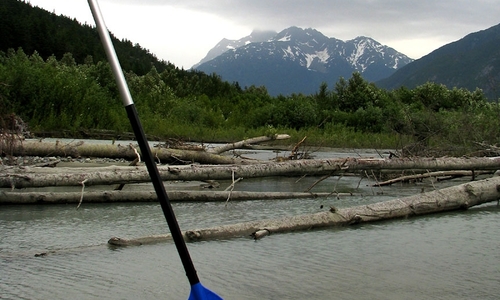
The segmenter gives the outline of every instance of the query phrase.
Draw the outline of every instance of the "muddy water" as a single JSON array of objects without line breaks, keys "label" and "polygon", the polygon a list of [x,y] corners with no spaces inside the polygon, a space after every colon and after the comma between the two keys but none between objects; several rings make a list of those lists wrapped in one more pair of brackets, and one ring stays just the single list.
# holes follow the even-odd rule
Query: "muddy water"
[{"label": "muddy water", "polygon": [[[500,274],[499,225],[500,209],[495,202],[465,211],[383,222],[350,227],[272,235],[256,242],[248,238],[192,243],[188,247],[202,283],[227,299],[498,299]],[[144,235],[166,233],[168,229],[159,205],[150,203],[118,204],[85,204],[77,211],[75,205],[25,206],[0,206],[0,299],[187,299],[189,286],[173,243],[121,248],[109,247],[106,243],[110,237],[138,237]],[[426,182],[415,185],[386,187],[381,191],[370,188],[366,179],[344,177],[325,180],[315,187],[315,191],[331,191],[334,185],[341,190],[354,190],[362,195],[343,198],[301,199],[231,202],[226,206],[222,203],[172,203],[182,230],[321,211],[332,205],[343,207],[381,201],[418,192],[422,187],[431,188],[433,184]],[[304,190],[318,178],[267,178],[240,181],[236,189],[257,191]],[[459,182],[439,183],[439,187],[459,183]]]}]

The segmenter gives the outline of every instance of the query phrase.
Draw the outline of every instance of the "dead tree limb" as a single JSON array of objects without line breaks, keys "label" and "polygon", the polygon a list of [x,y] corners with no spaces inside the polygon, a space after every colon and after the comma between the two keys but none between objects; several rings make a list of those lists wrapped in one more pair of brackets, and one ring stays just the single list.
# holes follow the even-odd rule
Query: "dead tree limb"
[{"label": "dead tree limb", "polygon": [[307,136],[304,137],[304,138],[295,145],[291,151],[290,155],[287,157],[290,159],[297,159],[298,157],[298,150],[301,144],[306,140]]},{"label": "dead tree limb", "polygon": [[323,181],[329,178],[330,176],[331,178],[331,174],[327,174],[329,175],[325,175],[316,181],[308,187],[305,191],[305,192],[309,192],[311,189],[322,181]]}]

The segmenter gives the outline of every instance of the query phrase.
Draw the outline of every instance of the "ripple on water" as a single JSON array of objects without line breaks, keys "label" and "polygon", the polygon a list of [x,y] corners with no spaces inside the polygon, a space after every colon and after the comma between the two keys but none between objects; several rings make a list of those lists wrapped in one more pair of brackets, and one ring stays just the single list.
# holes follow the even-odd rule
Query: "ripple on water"
[{"label": "ripple on water", "polygon": [[[499,230],[497,224],[499,208],[494,205],[487,205],[465,211],[341,228],[271,235],[259,241],[243,238],[221,241],[189,243],[188,246],[202,283],[228,299],[353,299],[415,299],[496,299],[498,290]],[[167,231],[164,218],[157,204],[86,205],[77,211],[71,206],[22,207],[3,207],[0,211],[0,271],[0,295],[2,299],[156,299],[161,297],[169,299],[186,298],[189,293],[189,287],[174,244],[168,243],[136,247],[114,248],[103,245],[112,236],[139,236]],[[227,206],[214,203],[178,203],[173,206],[182,228],[208,227],[226,222],[242,221],[317,210],[321,200],[292,200],[285,201],[234,202]],[[40,250],[54,249],[58,251],[41,257],[34,257],[34,253]]]}]

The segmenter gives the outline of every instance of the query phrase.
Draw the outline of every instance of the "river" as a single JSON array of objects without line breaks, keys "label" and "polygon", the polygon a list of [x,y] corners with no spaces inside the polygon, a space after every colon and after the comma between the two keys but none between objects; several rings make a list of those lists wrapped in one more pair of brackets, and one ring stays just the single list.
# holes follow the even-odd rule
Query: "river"
[{"label": "river", "polygon": [[[188,243],[188,247],[202,284],[227,299],[497,299],[500,291],[500,229],[498,225],[500,209],[496,202],[462,211],[345,227],[271,235],[257,241],[247,238]],[[75,205],[54,205],[0,206],[0,299],[187,299],[190,288],[174,244],[170,242],[151,245],[116,248],[108,245],[106,240],[115,236],[128,238],[169,232],[159,204],[154,203],[84,204],[77,210]],[[352,190],[361,195],[337,198],[244,201],[224,203],[172,203],[181,230],[322,211],[332,206],[345,207],[381,201],[420,192],[421,188],[430,189],[461,183],[468,179],[436,183],[426,182],[372,189],[370,180],[351,177],[332,177],[315,186],[313,191]],[[236,190],[265,191],[302,191],[318,179],[311,177],[302,178],[280,177],[261,179],[245,179],[236,184]],[[334,156],[360,155],[358,151],[348,151]],[[141,190],[150,186],[140,184]],[[223,189],[230,182],[222,182]],[[317,153],[331,156],[333,153]],[[247,155],[259,153],[248,151]]]}]

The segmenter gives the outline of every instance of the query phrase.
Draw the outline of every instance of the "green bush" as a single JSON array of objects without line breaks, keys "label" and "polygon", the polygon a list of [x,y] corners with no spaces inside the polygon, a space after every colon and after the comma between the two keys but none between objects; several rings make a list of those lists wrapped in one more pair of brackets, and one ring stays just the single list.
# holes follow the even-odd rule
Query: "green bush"
[{"label": "green bush", "polygon": [[[498,104],[487,102],[481,90],[448,89],[444,86],[428,83],[412,90],[405,88],[389,91],[382,90],[364,80],[359,73],[354,73],[350,79],[340,79],[331,91],[324,82],[315,95],[294,94],[289,96],[270,97],[265,88],[252,86],[243,90],[237,83],[229,84],[214,74],[208,75],[198,72],[189,72],[168,68],[160,73],[153,67],[142,76],[126,71],[125,75],[146,133],[158,136],[201,141],[234,141],[258,135],[267,135],[270,131],[291,134],[291,142],[297,142],[306,136],[309,143],[326,146],[343,147],[402,147],[405,143],[416,142],[425,146],[470,149],[481,142],[494,145],[499,143],[500,111]],[[131,131],[109,64],[101,62],[94,63],[92,57],[88,57],[83,64],[77,64],[69,52],[59,60],[52,56],[44,61],[37,52],[27,56],[21,49],[0,53],[0,116],[13,112],[27,122],[33,130],[67,130],[75,132],[81,129],[106,129],[120,131]]]}]

